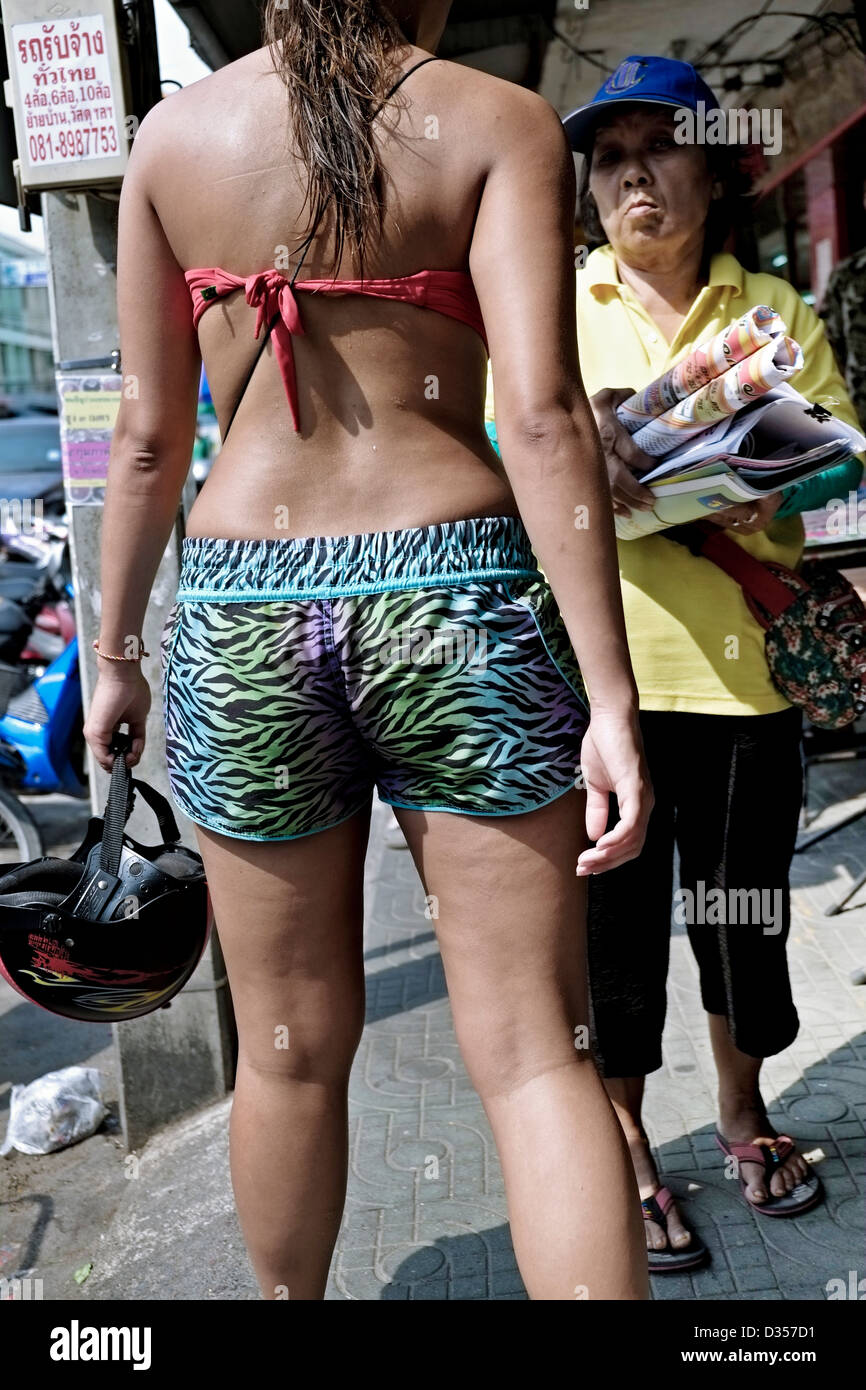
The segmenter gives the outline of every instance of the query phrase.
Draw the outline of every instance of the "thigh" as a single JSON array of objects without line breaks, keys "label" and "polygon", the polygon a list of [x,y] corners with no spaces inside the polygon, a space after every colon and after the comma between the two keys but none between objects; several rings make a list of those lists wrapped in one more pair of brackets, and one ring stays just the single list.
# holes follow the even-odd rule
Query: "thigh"
[{"label": "thigh", "polygon": [[469,1074],[482,1096],[515,1085],[551,1067],[574,1062],[580,1054],[575,1050],[575,1029],[587,1022],[585,955],[585,880],[574,873],[578,856],[585,846],[585,794],[572,790],[537,811],[493,818],[395,808],[427,894],[432,898],[434,917],[458,1039]]},{"label": "thigh", "polygon": [[237,840],[202,827],[196,827],[235,1010],[241,1056],[247,1063],[265,1069],[322,1079],[343,1076],[357,1046],[364,1020],[363,929],[363,877],[370,807],[336,827],[282,843]]}]

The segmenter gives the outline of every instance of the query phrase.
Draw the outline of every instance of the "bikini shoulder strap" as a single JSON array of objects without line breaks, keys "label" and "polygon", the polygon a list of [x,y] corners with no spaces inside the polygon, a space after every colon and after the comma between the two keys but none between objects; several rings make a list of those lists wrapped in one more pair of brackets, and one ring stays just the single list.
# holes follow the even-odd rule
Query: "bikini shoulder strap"
[{"label": "bikini shoulder strap", "polygon": [[430,62],[439,60],[435,54],[421,60],[406,71],[401,76],[386,93],[383,103],[378,106],[373,114],[374,116],[378,114],[384,104],[407,78],[415,71],[422,66]]},{"label": "bikini shoulder strap", "polygon": [[[438,60],[435,54],[422,59],[401,75],[388,91],[383,102],[372,113],[371,120],[375,118],[382,109],[385,103],[408,77],[420,67],[430,62]],[[302,243],[303,253],[295,269],[290,282],[293,286],[303,264],[324,213],[332,195],[329,195],[317,218],[312,230]]]},{"label": "bikini shoulder strap", "polygon": [[[273,325],[273,320],[267,325],[259,349],[254,358],[222,439],[223,446],[256,367],[267,345]],[[319,225],[332,195],[329,195],[311,231],[302,244],[303,252],[289,283],[294,286]],[[384,100],[373,113],[371,119],[378,115],[385,103],[408,77],[419,68],[427,63],[438,60],[435,54],[422,59],[401,75],[388,91]]]}]

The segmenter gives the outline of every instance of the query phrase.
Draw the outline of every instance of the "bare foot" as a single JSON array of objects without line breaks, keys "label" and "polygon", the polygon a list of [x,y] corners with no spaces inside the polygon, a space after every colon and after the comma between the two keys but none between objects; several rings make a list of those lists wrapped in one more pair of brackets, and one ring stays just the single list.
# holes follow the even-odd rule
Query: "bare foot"
[{"label": "bare foot", "polygon": [[[746,1160],[739,1160],[739,1171],[745,1185],[745,1196],[754,1205],[760,1205],[768,1200],[769,1195],[782,1197],[807,1180],[811,1173],[810,1166],[796,1150],[773,1172],[768,1185],[766,1172],[762,1164]],[[720,1117],[719,1130],[729,1144],[755,1144],[769,1147],[779,1135],[768,1119],[760,1098],[757,1103],[740,1101],[726,1104],[720,1103]]]},{"label": "bare foot", "polygon": [[[671,1203],[666,1213],[668,1228],[667,1232],[655,1221],[645,1220],[646,1245],[649,1250],[662,1251],[667,1249],[680,1250],[688,1248],[692,1241],[691,1233],[683,1224],[675,1203]],[[641,1199],[656,1195],[662,1186],[651,1154],[648,1137],[642,1132],[628,1139],[629,1148],[638,1184]]]}]

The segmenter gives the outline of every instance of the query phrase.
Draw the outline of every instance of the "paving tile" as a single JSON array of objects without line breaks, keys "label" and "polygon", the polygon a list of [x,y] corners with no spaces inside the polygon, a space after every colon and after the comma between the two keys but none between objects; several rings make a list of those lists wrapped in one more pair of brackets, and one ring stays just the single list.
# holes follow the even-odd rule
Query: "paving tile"
[{"label": "paving tile", "polygon": [[721,1151],[716,1142],[714,1134],[696,1134],[691,1137],[691,1143],[695,1151],[709,1151],[714,1157],[716,1162],[720,1161],[722,1157]]},{"label": "paving tile", "polygon": [[369,1270],[374,1266],[376,1258],[376,1249],[372,1246],[352,1246],[341,1249],[339,1257],[341,1270],[347,1273],[356,1269]]},{"label": "paving tile", "polygon": [[778,1288],[775,1277],[769,1267],[765,1269],[758,1266],[751,1267],[746,1266],[735,1270],[734,1275],[736,1286],[739,1291],[764,1291]]},{"label": "paving tile", "polygon": [[488,1286],[487,1279],[482,1276],[472,1276],[468,1278],[456,1278],[452,1280],[450,1294],[452,1298],[465,1300],[484,1301],[488,1300]]},{"label": "paving tile", "polygon": [[693,1283],[693,1290],[696,1297],[700,1299],[712,1299],[717,1297],[721,1294],[733,1292],[735,1288],[732,1276],[725,1270],[718,1271],[712,1265],[704,1269],[695,1271],[691,1276]]},{"label": "paving tile", "polygon": [[653,1301],[676,1301],[693,1297],[691,1281],[686,1274],[680,1275],[669,1274],[651,1277],[651,1293]]},{"label": "paving tile", "polygon": [[409,1286],[411,1300],[446,1300],[452,1296],[449,1281],[445,1279],[424,1281]]},{"label": "paving tile", "polygon": [[497,1298],[503,1294],[525,1291],[519,1272],[516,1268],[511,1271],[499,1271],[492,1276],[492,1283],[493,1297]]}]

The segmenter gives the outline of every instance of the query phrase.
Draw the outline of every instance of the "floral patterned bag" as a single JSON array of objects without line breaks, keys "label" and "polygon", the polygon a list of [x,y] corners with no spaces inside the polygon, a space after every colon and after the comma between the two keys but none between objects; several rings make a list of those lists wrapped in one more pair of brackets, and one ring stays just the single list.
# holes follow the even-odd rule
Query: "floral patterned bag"
[{"label": "floral patterned bag", "polygon": [[717,528],[704,522],[672,529],[664,534],[717,565],[740,585],[753,616],[765,630],[765,650],[773,683],[792,704],[802,707],[810,721],[820,728],[839,729],[854,721],[866,708],[866,608],[848,580],[839,572],[818,561],[805,559],[798,572],[774,561],[759,562]]}]

